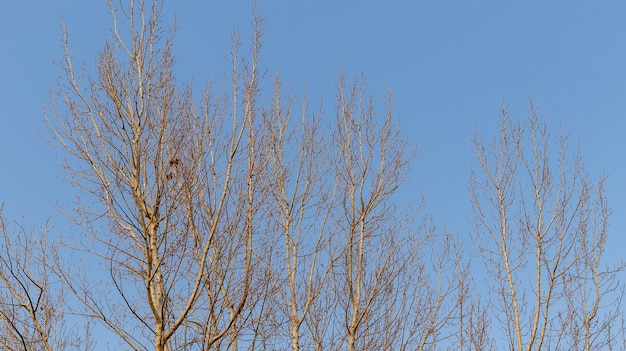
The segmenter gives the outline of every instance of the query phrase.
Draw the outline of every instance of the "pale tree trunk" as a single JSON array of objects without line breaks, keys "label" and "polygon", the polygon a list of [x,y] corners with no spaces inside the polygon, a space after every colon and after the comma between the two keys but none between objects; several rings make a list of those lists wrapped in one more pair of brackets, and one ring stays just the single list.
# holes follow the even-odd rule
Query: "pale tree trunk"
[{"label": "pale tree trunk", "polygon": [[[337,285],[337,298],[342,301],[339,315],[345,314],[345,349],[350,350],[375,348],[371,343],[378,337],[373,330],[369,330],[374,314],[384,312],[378,310],[380,290],[391,283],[398,273],[394,271],[399,247],[375,247],[387,241],[374,239],[380,235],[377,231],[389,225],[391,218],[388,200],[404,180],[406,162],[405,155],[405,142],[399,139],[397,127],[391,122],[393,117],[390,112],[385,116],[381,125],[377,125],[374,119],[375,113],[372,100],[366,96],[362,79],[348,89],[342,76],[339,82],[337,109],[337,122],[333,137],[335,178],[340,196],[338,206],[341,211],[335,217],[337,230],[342,231],[344,245],[341,249],[341,258],[334,273],[334,279]],[[372,257],[374,247],[382,257]],[[398,236],[402,233],[385,233]]]}]

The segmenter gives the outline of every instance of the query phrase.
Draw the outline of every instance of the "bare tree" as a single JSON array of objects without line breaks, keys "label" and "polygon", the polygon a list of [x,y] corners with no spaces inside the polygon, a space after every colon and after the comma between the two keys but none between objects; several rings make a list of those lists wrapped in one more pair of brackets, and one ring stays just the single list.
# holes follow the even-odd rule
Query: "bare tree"
[{"label": "bare tree", "polygon": [[562,134],[556,139],[552,138],[545,123],[540,122],[531,103],[528,121],[524,126],[514,121],[503,108],[499,135],[487,148],[476,135],[474,139],[474,149],[480,165],[480,174],[471,174],[470,193],[476,220],[475,239],[487,270],[487,282],[492,290],[492,316],[496,318],[501,330],[507,337],[507,347],[514,350],[567,349],[572,348],[590,350],[604,347],[612,342],[609,337],[620,311],[614,306],[601,312],[601,307],[615,297],[621,285],[615,279],[615,275],[622,267],[608,268],[600,265],[606,238],[606,226],[608,219],[608,209],[603,190],[603,178],[594,188],[584,170],[580,152],[569,153],[567,138]]},{"label": "bare tree", "polygon": [[48,254],[47,241],[48,225],[38,230],[25,228],[21,223],[16,231],[11,229],[2,213],[3,204],[0,208],[0,233],[2,237],[0,243],[0,324],[0,345],[5,350],[90,350],[89,327],[84,328],[85,334],[80,336],[81,328],[69,327],[65,317],[65,295],[63,289],[52,281],[53,277],[47,266]]},{"label": "bare tree", "polygon": [[271,108],[264,113],[264,129],[268,132],[265,149],[268,153],[267,181],[270,200],[267,208],[270,228],[283,237],[275,239],[282,243],[283,249],[277,251],[270,264],[277,308],[278,318],[289,321],[284,325],[289,329],[277,334],[290,342],[289,348],[296,351],[303,347],[307,349],[323,349],[324,316],[310,314],[312,309],[321,310],[319,296],[327,293],[324,289],[335,258],[329,255],[328,245],[333,239],[333,233],[328,230],[328,219],[333,210],[333,203],[336,191],[329,179],[329,167],[328,148],[320,127],[320,113],[311,116],[305,95],[302,104],[302,112],[295,110],[293,98],[283,99],[280,80],[277,76]]},{"label": "bare tree", "polygon": [[624,288],[617,276],[623,269],[623,264],[611,267],[604,266],[602,260],[607,238],[607,230],[609,211],[604,192],[604,177],[602,177],[595,188],[584,187],[580,194],[582,201],[580,230],[583,232],[580,241],[582,255],[575,263],[564,279],[571,283],[566,285],[567,313],[563,322],[566,337],[567,347],[571,349],[596,350],[611,349],[619,344],[620,337],[623,350],[623,339],[624,327],[620,324],[623,317],[621,309],[621,304]]},{"label": "bare tree", "polygon": [[337,245],[341,258],[334,269],[335,292],[338,303],[338,322],[345,330],[335,330],[337,343],[331,349],[361,350],[378,349],[384,333],[384,326],[375,322],[387,314],[385,294],[392,289],[399,274],[398,265],[402,266],[409,258],[403,256],[401,235],[390,230],[393,223],[393,208],[389,200],[403,181],[406,170],[405,141],[400,139],[398,129],[393,123],[393,116],[390,112],[382,119],[381,125],[377,125],[373,101],[365,93],[365,83],[362,79],[354,82],[353,86],[346,86],[345,79],[340,77],[337,104],[337,123],[334,130],[333,141],[335,175],[338,191],[338,210],[334,215],[336,230],[342,233],[341,244]]},{"label": "bare tree", "polygon": [[490,334],[491,330],[491,320],[489,317],[489,308],[481,305],[480,294],[476,291],[478,290],[475,284],[465,284],[459,295],[459,324],[460,330],[458,336],[458,350],[480,351],[493,350],[497,350],[493,338]]},{"label": "bare tree", "polygon": [[333,341],[327,349],[376,350],[431,349],[437,347],[438,342],[455,334],[451,326],[458,321],[458,294],[462,289],[463,277],[466,273],[458,249],[449,235],[439,235],[432,225],[414,219],[419,208],[399,212],[392,199],[405,180],[409,157],[406,140],[402,139],[391,109],[391,96],[388,97],[386,114],[377,116],[372,97],[366,94],[363,76],[348,87],[343,76],[339,80],[337,107],[337,121],[333,136],[333,163],[338,194],[337,210],[333,212],[334,231],[341,233],[333,245],[341,257],[333,267],[336,307]]},{"label": "bare tree", "polygon": [[[261,76],[258,60],[261,47],[262,19],[255,12],[250,58],[250,63],[240,64],[238,53],[240,44],[237,36],[233,34],[232,68],[232,96],[213,103],[209,85],[203,107],[203,125],[188,132],[197,135],[197,152],[202,158],[196,162],[201,165],[198,172],[188,174],[186,181],[195,185],[186,191],[187,210],[198,220],[191,225],[196,233],[196,242],[204,244],[205,252],[200,251],[196,254],[198,263],[205,267],[203,280],[206,296],[201,304],[209,307],[206,313],[205,328],[202,339],[204,344],[203,349],[220,349],[224,347],[237,351],[240,338],[249,338],[255,327],[247,323],[257,306],[263,302],[267,289],[266,271],[262,270],[266,251],[263,247],[266,228],[261,212],[267,195],[264,173],[267,152],[263,148],[264,132],[256,104]],[[227,108],[233,110],[229,115]]]},{"label": "bare tree", "polygon": [[257,59],[260,46],[260,21],[257,17],[250,63],[239,73],[238,40],[234,36],[232,96],[214,98],[209,85],[202,105],[194,103],[191,87],[179,87],[172,72],[171,36],[164,37],[162,31],[163,1],[121,1],[117,7],[111,0],[109,4],[113,20],[112,37],[98,57],[95,74],[86,68],[82,77],[74,67],[66,34],[64,40],[65,60],[59,65],[63,72],[56,94],[63,107],[54,106],[58,119],[50,124],[55,141],[73,157],[65,166],[73,181],[95,204],[79,201],[73,220],[83,231],[82,239],[72,250],[100,259],[102,269],[108,272],[108,283],[97,285],[84,270],[62,259],[61,252],[57,252],[53,266],[57,275],[84,307],[79,313],[102,323],[132,349],[236,349],[241,325],[239,321],[249,309],[255,276],[253,240],[258,227],[254,223],[263,200],[260,178],[263,163],[255,107],[259,77]]}]

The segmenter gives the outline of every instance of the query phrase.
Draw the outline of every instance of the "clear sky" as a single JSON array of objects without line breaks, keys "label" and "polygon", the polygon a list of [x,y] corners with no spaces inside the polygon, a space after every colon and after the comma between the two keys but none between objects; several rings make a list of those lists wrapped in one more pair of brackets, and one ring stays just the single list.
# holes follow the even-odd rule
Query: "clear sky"
[{"label": "clear sky", "polygon": [[[626,2],[619,0],[589,1],[495,1],[473,0],[411,1],[336,0],[296,1],[258,0],[258,11],[266,17],[262,65],[271,72],[278,70],[287,86],[299,94],[306,88],[311,98],[324,101],[328,115],[332,117],[337,74],[343,70],[351,77],[364,70],[371,90],[381,101],[387,88],[394,92],[395,108],[407,137],[419,147],[406,189],[426,197],[425,213],[432,214],[437,224],[465,237],[470,230],[466,218],[471,216],[467,188],[470,168],[476,166],[470,143],[473,129],[488,139],[496,129],[503,101],[514,116],[525,118],[529,96],[555,132],[561,123],[574,141],[579,140],[587,170],[596,177],[603,171],[608,175],[607,192],[612,211],[608,260],[622,260],[626,239]],[[6,202],[6,215],[36,223],[49,216],[59,232],[67,225],[54,204],[68,205],[77,192],[61,180],[63,173],[58,163],[60,152],[43,141],[40,135],[48,133],[42,112],[49,107],[48,92],[59,72],[53,63],[61,59],[61,20],[66,21],[74,59],[92,65],[110,24],[106,0],[30,0],[2,2],[0,13],[0,202]],[[169,1],[165,16],[171,20],[175,13],[179,30],[175,39],[176,70],[179,82],[193,80],[198,87],[210,78],[221,85],[228,70],[230,34],[235,27],[246,41],[251,19],[251,1]]]}]

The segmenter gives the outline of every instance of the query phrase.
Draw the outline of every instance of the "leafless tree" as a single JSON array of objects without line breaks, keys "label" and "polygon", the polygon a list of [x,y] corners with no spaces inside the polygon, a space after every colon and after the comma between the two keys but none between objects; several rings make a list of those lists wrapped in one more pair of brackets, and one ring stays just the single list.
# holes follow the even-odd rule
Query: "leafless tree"
[{"label": "leafless tree", "polygon": [[358,80],[351,86],[346,85],[345,79],[340,77],[337,104],[337,121],[333,137],[333,160],[338,191],[338,210],[334,215],[336,230],[342,233],[341,244],[335,246],[341,257],[333,272],[338,310],[339,326],[346,330],[334,330],[336,342],[331,349],[361,350],[379,349],[385,331],[384,326],[376,321],[388,314],[386,293],[392,290],[401,271],[398,266],[404,265],[410,259],[403,256],[401,234],[393,232],[393,208],[389,200],[404,179],[406,168],[405,141],[399,138],[397,127],[393,123],[393,115],[389,112],[377,126],[373,101],[366,94],[364,80]]},{"label": "leafless tree", "polygon": [[583,231],[580,241],[582,255],[574,264],[564,279],[572,283],[565,285],[568,310],[566,315],[567,321],[564,325],[567,345],[569,349],[600,350],[608,349],[621,344],[623,350],[623,338],[623,325],[619,324],[623,315],[621,309],[621,302],[624,291],[623,285],[618,279],[618,273],[623,270],[623,265],[608,267],[603,264],[602,260],[607,238],[607,228],[609,213],[606,197],[604,193],[604,183],[606,178],[602,177],[595,188],[586,186],[581,191],[582,203],[579,230]]},{"label": "leafless tree", "polygon": [[84,328],[85,334],[81,335],[82,328],[70,326],[64,314],[65,296],[63,289],[52,281],[52,276],[47,267],[48,251],[47,245],[48,225],[38,230],[28,229],[21,222],[16,231],[12,230],[3,215],[3,204],[0,208],[0,233],[2,237],[0,243],[0,330],[0,346],[5,350],[90,350],[89,328]]},{"label": "leafless tree", "polygon": [[109,2],[113,21],[112,36],[99,56],[94,74],[87,67],[82,73],[74,67],[66,34],[64,40],[65,60],[59,65],[63,72],[53,102],[58,119],[50,122],[54,140],[73,157],[65,166],[73,181],[95,203],[80,201],[72,218],[85,234],[72,251],[99,258],[103,269],[108,271],[109,282],[97,287],[85,271],[62,259],[61,251],[56,253],[53,266],[59,278],[82,304],[81,313],[102,323],[134,350],[153,349],[159,350],[236,348],[242,320],[254,295],[252,281],[256,279],[253,242],[258,227],[254,223],[264,197],[259,179],[263,165],[255,103],[258,92],[259,72],[257,62],[260,45],[260,18],[256,22],[250,62],[241,69],[237,50],[240,44],[234,36],[232,92],[230,97],[214,97],[209,84],[202,104],[194,103],[191,87],[179,87],[172,72],[171,36],[164,37],[162,30],[163,1],[120,1],[119,6]]},{"label": "leafless tree", "polygon": [[471,174],[470,193],[476,220],[475,239],[486,266],[487,282],[491,289],[492,315],[507,338],[507,348],[517,350],[601,349],[614,342],[609,336],[616,331],[621,287],[615,275],[623,267],[605,267],[601,262],[607,233],[608,209],[603,188],[604,177],[594,187],[584,169],[580,152],[569,153],[567,136],[551,137],[545,122],[540,122],[531,103],[527,125],[515,122],[503,108],[499,134],[488,147],[476,136],[474,140],[474,148],[480,167],[478,174]]},{"label": "leafless tree", "polygon": [[454,334],[450,325],[458,321],[458,293],[462,290],[464,267],[451,236],[438,234],[432,225],[415,220],[417,210],[398,211],[392,199],[404,182],[410,157],[406,140],[402,139],[391,109],[391,94],[388,98],[386,114],[377,115],[372,97],[366,94],[364,77],[359,78],[351,85],[347,85],[343,76],[339,80],[337,104],[337,121],[333,136],[333,163],[338,194],[337,210],[333,212],[334,230],[341,233],[334,245],[340,257],[333,269],[336,306],[333,341],[328,349],[374,350],[428,349],[437,347],[438,342]]},{"label": "leafless tree", "polygon": [[267,132],[266,147],[268,153],[267,186],[269,198],[267,210],[271,232],[278,233],[282,237],[274,239],[282,244],[282,249],[276,251],[270,264],[275,302],[279,319],[286,320],[285,329],[279,328],[277,334],[290,342],[289,346],[282,344],[281,348],[289,347],[295,351],[303,347],[307,349],[321,349],[324,330],[323,319],[320,315],[311,316],[311,309],[322,310],[319,297],[326,293],[324,289],[335,257],[329,256],[328,246],[334,235],[328,229],[328,219],[333,210],[333,203],[336,191],[329,179],[329,160],[327,143],[320,128],[320,113],[311,115],[310,108],[304,96],[301,111],[295,109],[293,98],[283,98],[280,78],[276,77],[272,106],[264,114],[264,128]]}]

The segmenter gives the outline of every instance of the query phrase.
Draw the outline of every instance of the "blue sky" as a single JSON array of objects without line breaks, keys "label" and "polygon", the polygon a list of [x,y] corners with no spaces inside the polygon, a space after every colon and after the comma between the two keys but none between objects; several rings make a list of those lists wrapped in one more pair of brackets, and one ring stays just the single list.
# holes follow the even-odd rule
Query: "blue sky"
[{"label": "blue sky", "polygon": [[[327,114],[332,117],[337,75],[343,70],[351,77],[364,70],[372,93],[382,101],[385,91],[392,88],[404,133],[420,150],[413,162],[407,192],[426,195],[425,213],[432,214],[437,224],[465,237],[469,231],[466,218],[471,215],[467,192],[469,169],[475,166],[470,141],[474,129],[488,139],[496,129],[503,101],[515,117],[525,117],[529,96],[555,132],[561,123],[574,142],[580,141],[587,170],[595,177],[604,172],[608,175],[607,192],[612,211],[608,260],[622,260],[621,248],[626,244],[626,62],[626,2],[622,1],[383,1],[296,1],[258,0],[258,11],[266,17],[262,64],[271,73],[278,71],[283,77],[285,86],[299,94],[306,88],[314,102],[323,99]],[[60,152],[41,140],[46,133],[43,111],[48,105],[48,90],[59,72],[52,62],[61,60],[61,17],[67,24],[74,59],[92,65],[110,24],[105,0],[5,1],[0,12],[0,154],[0,202],[6,202],[5,215],[37,223],[49,216],[59,232],[65,229],[65,221],[55,208],[55,203],[68,204],[77,192],[61,180],[63,174],[58,162]],[[221,85],[227,72],[231,29],[236,28],[245,42],[249,33],[252,1],[170,1],[166,8],[166,17],[172,19],[175,13],[179,30],[175,39],[176,71],[180,82],[193,80],[199,87],[209,78]]]}]

